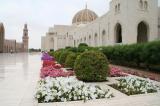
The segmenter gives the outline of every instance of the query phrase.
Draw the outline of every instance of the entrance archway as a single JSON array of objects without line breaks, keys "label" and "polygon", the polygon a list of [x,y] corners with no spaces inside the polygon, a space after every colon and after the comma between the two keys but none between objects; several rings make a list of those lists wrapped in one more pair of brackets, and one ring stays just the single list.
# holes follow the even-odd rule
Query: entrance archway
[{"label": "entrance archway", "polygon": [[122,43],[122,29],[121,24],[117,23],[115,27],[115,43]]},{"label": "entrance archway", "polygon": [[138,33],[137,38],[137,43],[143,43],[148,41],[148,27],[146,23],[142,21],[142,23],[141,21],[138,25],[137,32]]}]

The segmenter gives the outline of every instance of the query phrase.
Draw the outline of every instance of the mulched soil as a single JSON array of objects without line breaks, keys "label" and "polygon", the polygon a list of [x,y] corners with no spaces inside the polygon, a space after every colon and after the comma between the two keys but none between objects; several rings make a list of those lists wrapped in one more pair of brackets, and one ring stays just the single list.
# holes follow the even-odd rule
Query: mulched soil
[{"label": "mulched soil", "polygon": [[124,72],[129,73],[133,73],[138,76],[152,79],[160,82],[160,73],[158,73],[151,71],[141,69],[137,69],[124,66],[114,65],[111,64],[111,66],[113,66],[121,68]]}]

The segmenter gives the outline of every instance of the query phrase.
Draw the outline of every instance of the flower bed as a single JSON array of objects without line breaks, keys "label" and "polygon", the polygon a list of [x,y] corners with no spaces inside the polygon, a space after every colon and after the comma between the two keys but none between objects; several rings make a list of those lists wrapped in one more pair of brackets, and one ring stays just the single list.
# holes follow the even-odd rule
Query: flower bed
[{"label": "flower bed", "polygon": [[145,80],[135,77],[131,76],[127,76],[129,77],[122,78],[118,80],[119,82],[119,83],[111,85],[112,87],[128,95],[132,95],[141,94],[151,93],[158,92],[160,89],[160,87],[156,85],[150,80],[148,79],[149,80]]},{"label": "flower bed", "polygon": [[41,60],[54,60],[54,58],[47,53],[44,52],[42,55]]},{"label": "flower bed", "polygon": [[62,77],[73,76],[74,74],[74,72],[72,71],[65,71],[62,69],[58,69],[53,66],[50,66],[42,68],[41,69],[40,77],[43,78],[48,77],[49,76],[54,78],[57,77]]},{"label": "flower bed", "polygon": [[55,61],[48,60],[44,60],[43,63],[43,67],[53,66],[54,68],[59,69],[63,67]]},{"label": "flower bed", "polygon": [[158,77],[153,74],[147,74],[149,75],[142,73],[144,72],[139,72],[131,70],[127,70],[129,71],[126,73],[133,75],[145,78],[148,78],[152,80],[159,81],[159,77]]},{"label": "flower bed", "polygon": [[37,99],[39,103],[57,102],[73,101],[84,100],[84,101],[88,100],[104,98],[109,98],[113,97],[113,95],[108,89],[106,90],[102,90],[100,87],[96,86],[91,86],[87,85],[84,83],[80,81],[79,81],[74,77],[69,77],[63,78],[65,77],[60,77],[56,78],[46,77],[45,79],[41,79],[38,83],[38,85],[36,95],[36,99]]},{"label": "flower bed", "polygon": [[113,77],[121,77],[128,76],[128,74],[124,73],[120,68],[116,67],[111,67],[110,70],[110,76]]}]

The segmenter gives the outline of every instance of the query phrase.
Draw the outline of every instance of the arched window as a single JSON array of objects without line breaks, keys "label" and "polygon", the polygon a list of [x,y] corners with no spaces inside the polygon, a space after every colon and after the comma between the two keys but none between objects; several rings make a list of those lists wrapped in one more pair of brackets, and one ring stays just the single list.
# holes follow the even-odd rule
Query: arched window
[{"label": "arched window", "polygon": [[115,11],[117,14],[118,9],[117,4],[115,7]]},{"label": "arched window", "polygon": [[148,2],[146,0],[144,3],[144,9],[147,10],[148,8]]},{"label": "arched window", "polygon": [[51,46],[50,47],[52,50],[54,47],[54,38],[51,38],[50,41]]},{"label": "arched window", "polygon": [[79,42],[79,41],[78,39],[77,42],[77,46]]},{"label": "arched window", "polygon": [[148,41],[148,37],[149,33],[148,34],[149,30],[149,25],[142,21],[138,24],[137,32],[138,36],[137,34],[137,43],[141,43],[146,42]]},{"label": "arched window", "polygon": [[89,35],[89,44],[91,47],[91,35]]},{"label": "arched window", "polygon": [[98,46],[98,36],[96,32],[95,34],[94,41],[94,45],[97,46]]},{"label": "arched window", "polygon": [[84,41],[86,44],[86,37],[84,37]]},{"label": "arched window", "polygon": [[115,27],[115,43],[122,43],[122,29],[121,24],[117,23]]},{"label": "arched window", "polygon": [[102,46],[106,45],[105,44],[106,38],[106,31],[104,29],[102,32]]},{"label": "arched window", "polygon": [[120,4],[118,4],[118,11],[120,11]]},{"label": "arched window", "polygon": [[139,3],[140,8],[143,9],[143,2],[144,1],[140,0]]},{"label": "arched window", "polygon": [[74,40],[74,47],[76,47],[76,40]]}]

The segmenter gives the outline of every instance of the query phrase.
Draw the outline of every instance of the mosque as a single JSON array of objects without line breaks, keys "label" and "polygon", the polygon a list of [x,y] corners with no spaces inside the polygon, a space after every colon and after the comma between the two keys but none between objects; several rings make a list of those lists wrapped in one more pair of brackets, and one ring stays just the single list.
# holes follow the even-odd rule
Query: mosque
[{"label": "mosque", "polygon": [[29,38],[28,35],[28,31],[27,24],[24,25],[23,33],[23,37],[22,38],[23,42],[17,42],[14,38],[13,40],[9,39],[5,39],[5,29],[3,23],[0,23],[0,53],[4,53],[17,52],[28,52],[28,42]]},{"label": "mosque", "polygon": [[153,41],[159,39],[160,39],[160,7],[158,7],[158,0],[112,0],[110,3],[110,7],[108,12],[102,16],[100,17],[93,11],[87,8],[87,5],[85,9],[81,10],[73,17],[72,21],[72,25],[54,25],[54,27],[49,28],[49,30],[46,34],[45,36],[42,36],[41,41],[41,47],[43,51],[48,51],[52,49],[56,50],[70,46],[71,47],[76,47],[81,43],[85,43],[93,47],[104,46],[122,44],[126,44],[139,43]]}]

